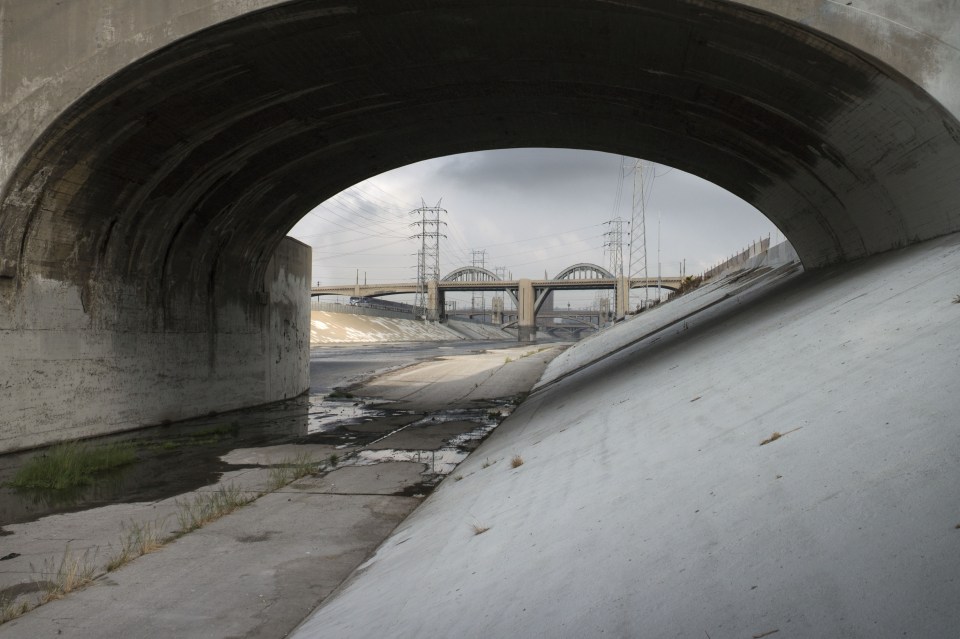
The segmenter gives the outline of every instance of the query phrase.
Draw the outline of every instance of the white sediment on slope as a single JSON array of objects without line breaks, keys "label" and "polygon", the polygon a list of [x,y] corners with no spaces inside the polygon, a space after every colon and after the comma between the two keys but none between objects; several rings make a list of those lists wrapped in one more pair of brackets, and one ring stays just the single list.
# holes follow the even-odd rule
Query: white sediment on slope
[{"label": "white sediment on slope", "polygon": [[[750,637],[778,631],[776,637],[948,637],[960,626],[960,438],[960,303],[960,237],[953,236],[849,266],[790,278],[773,271],[763,297],[730,281],[700,290],[569,350],[552,362],[538,389],[459,469],[396,530],[364,567],[302,625],[295,637]],[[694,317],[682,309],[713,302]],[[513,469],[509,460],[518,453],[525,463]],[[475,535],[473,523],[490,529]],[[777,431],[783,436],[761,447]]]},{"label": "white sediment on slope", "polygon": [[495,327],[452,320],[443,324],[435,322],[424,322],[412,320],[319,311],[311,311],[311,345],[331,343],[360,343],[457,340],[468,339],[489,339],[508,340],[515,337]]}]

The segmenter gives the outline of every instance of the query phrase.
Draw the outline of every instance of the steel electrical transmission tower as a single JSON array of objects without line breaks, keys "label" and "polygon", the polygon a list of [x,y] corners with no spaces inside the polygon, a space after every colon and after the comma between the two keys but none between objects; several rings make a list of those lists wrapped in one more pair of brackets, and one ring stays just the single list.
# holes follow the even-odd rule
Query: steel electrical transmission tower
[{"label": "steel electrical transmission tower", "polygon": [[447,211],[440,206],[442,199],[434,207],[428,207],[422,200],[422,206],[410,212],[420,218],[410,225],[420,227],[420,232],[410,237],[420,239],[420,248],[418,256],[415,304],[415,313],[417,317],[426,318],[430,302],[429,297],[430,282],[438,282],[440,277],[439,256],[440,237],[447,237],[440,232],[440,226],[447,224],[441,220],[441,213],[445,215]]},{"label": "steel electrical transmission tower", "polygon": [[[475,268],[485,269],[486,257],[486,249],[474,249],[472,252],[472,266]],[[477,309],[478,302],[482,314],[485,309],[485,293],[482,291],[474,291],[472,295],[471,308],[473,310]],[[481,313],[481,319],[484,317]]]},{"label": "steel electrical transmission tower", "polygon": [[615,277],[621,277],[624,273],[623,256],[623,233],[624,221],[619,217],[604,223],[609,226],[609,230],[604,234],[604,249],[608,256],[608,263],[610,271]]},{"label": "steel electrical transmission tower", "polygon": [[[633,192],[630,228],[629,257],[629,278],[647,278],[647,264],[645,214],[645,208],[652,185],[652,180],[654,175],[652,167],[648,168],[649,175],[645,175],[643,163],[640,159],[635,161],[634,171]],[[649,288],[644,285],[644,308],[649,305]],[[632,305],[632,300],[628,299],[628,305]]]},{"label": "steel electrical transmission tower", "polygon": [[[613,291],[614,306],[617,307],[618,294],[621,285],[620,280],[624,274],[623,253],[623,232],[624,222],[619,216],[605,223],[608,227],[608,231],[604,233],[604,249],[608,258],[608,266],[610,271],[618,282]],[[609,307],[610,301],[607,297],[606,302]],[[627,309],[623,307],[622,312],[625,313]],[[629,306],[629,299],[625,304]],[[602,309],[602,305],[597,306]]]}]

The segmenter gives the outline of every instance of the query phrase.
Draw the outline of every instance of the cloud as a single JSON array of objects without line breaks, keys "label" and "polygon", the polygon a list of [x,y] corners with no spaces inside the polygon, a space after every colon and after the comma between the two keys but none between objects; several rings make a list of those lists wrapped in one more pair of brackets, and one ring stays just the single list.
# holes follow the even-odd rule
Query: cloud
[{"label": "cloud", "polygon": [[491,189],[525,194],[533,190],[545,190],[571,192],[578,196],[584,195],[582,188],[592,189],[600,181],[614,185],[620,157],[597,152],[562,149],[531,149],[525,148],[466,154],[440,159],[434,174],[437,179],[458,189],[478,189],[487,192]]}]

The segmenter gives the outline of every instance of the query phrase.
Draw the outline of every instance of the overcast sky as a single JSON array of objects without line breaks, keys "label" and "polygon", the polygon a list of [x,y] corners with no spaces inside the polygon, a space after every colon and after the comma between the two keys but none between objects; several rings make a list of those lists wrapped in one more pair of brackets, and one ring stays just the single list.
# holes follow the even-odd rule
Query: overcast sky
[{"label": "overcast sky", "polygon": [[[472,250],[486,249],[486,268],[503,267],[516,278],[550,276],[579,261],[609,266],[609,256],[604,247],[611,225],[603,224],[618,216],[629,222],[634,184],[632,158],[595,152],[551,149],[520,149],[470,153],[420,162],[369,179],[322,203],[293,228],[289,234],[313,246],[313,281],[328,284],[354,283],[358,272],[370,282],[403,282],[415,280],[418,240],[410,238],[420,230],[410,224],[420,218],[410,213],[424,201],[431,207],[439,201],[447,212],[440,247],[441,276],[472,261]],[[699,273],[763,236],[778,237],[776,228],[753,207],[709,182],[667,166],[645,164],[648,275],[657,275],[658,215],[660,220],[660,262],[663,275],[677,275],[685,258],[687,275]],[[595,294],[570,292],[562,299],[587,302]],[[623,224],[623,263],[628,261],[629,226]]]}]

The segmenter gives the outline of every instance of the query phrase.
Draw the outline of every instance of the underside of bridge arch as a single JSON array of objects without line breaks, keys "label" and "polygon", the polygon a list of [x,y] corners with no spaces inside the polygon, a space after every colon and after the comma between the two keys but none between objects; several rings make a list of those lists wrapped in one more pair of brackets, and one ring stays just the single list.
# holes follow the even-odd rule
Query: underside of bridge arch
[{"label": "underside of bridge arch", "polygon": [[613,3],[596,0],[463,2],[424,0],[335,3],[312,0],[288,3],[239,18],[184,39],[122,71],[80,99],[39,139],[10,182],[0,206],[3,273],[9,280],[37,275],[83,286],[94,304],[98,282],[147,283],[170,322],[208,296],[227,297],[258,289],[270,255],[288,229],[315,203],[366,177],[411,162],[457,152],[508,147],[541,146],[603,150],[656,160],[704,177],[754,204],[788,236],[807,267],[852,259],[958,229],[960,131],[955,120],[925,94],[880,63],[792,22],[728,3],[705,0],[653,0]]},{"label": "underside of bridge arch", "polygon": [[475,150],[538,146],[600,150],[654,160],[699,175],[752,203],[783,231],[808,267],[849,260],[957,230],[960,225],[960,127],[952,116],[919,88],[884,64],[797,23],[720,0],[486,0],[480,3],[449,0],[301,0],[258,11],[188,36],[124,69],[81,97],[44,132],[20,163],[0,198],[0,294],[7,327],[22,328],[34,321],[23,300],[37,281],[77,290],[89,326],[125,331],[132,317],[158,331],[210,331],[229,318],[260,314],[269,262],[287,231],[316,203],[371,175],[427,158]]}]

